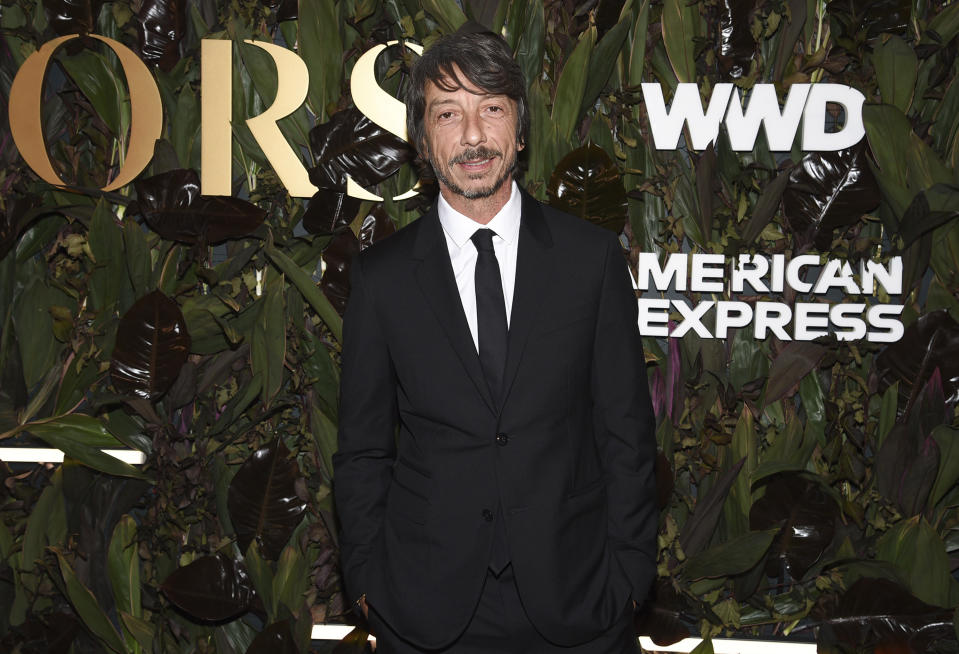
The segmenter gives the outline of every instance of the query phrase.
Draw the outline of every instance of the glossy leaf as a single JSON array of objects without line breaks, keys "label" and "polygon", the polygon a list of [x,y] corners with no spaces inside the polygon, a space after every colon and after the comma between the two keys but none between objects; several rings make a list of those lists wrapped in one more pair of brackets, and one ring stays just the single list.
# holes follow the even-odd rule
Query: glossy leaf
[{"label": "glossy leaf", "polygon": [[753,12],[756,2],[725,2],[720,11],[720,45],[717,59],[721,70],[730,79],[740,79],[749,73],[751,63],[755,55],[756,42],[752,34],[752,22]]},{"label": "glossy leaf", "polygon": [[165,239],[190,244],[196,243],[213,244],[248,236],[262,224],[266,216],[265,211],[248,202],[232,197],[217,197],[201,196],[199,177],[194,170],[174,170],[134,182],[137,193],[137,206],[150,228]]},{"label": "glossy leaf", "polygon": [[908,28],[911,4],[908,0],[830,0],[826,6],[827,13],[836,19],[843,28],[841,32],[850,38],[855,38],[863,32],[868,39],[884,32],[893,33],[900,33]]},{"label": "glossy leaf", "polygon": [[121,654],[125,654],[125,648],[122,640],[107,616],[99,606],[93,593],[79,581],[73,568],[64,556],[59,550],[55,550],[67,596],[79,616],[86,626],[97,638],[104,645],[111,651]]},{"label": "glossy leaf", "polygon": [[877,208],[879,200],[879,187],[867,163],[864,147],[860,146],[836,152],[808,153],[790,174],[789,182],[783,194],[783,206],[787,224],[800,244],[814,243],[819,249],[828,249],[831,244],[834,230],[846,228],[859,222],[863,214]]},{"label": "glossy leaf", "polygon": [[812,616],[821,627],[818,631],[818,642],[821,647],[838,642],[859,651],[896,651],[888,648],[897,646],[906,648],[899,651],[924,654],[935,640],[952,636],[952,618],[954,611],[931,605],[920,600],[899,584],[886,579],[862,578],[854,583],[837,599],[821,602],[813,611]]},{"label": "glossy leaf", "polygon": [[347,195],[345,191],[341,191],[326,189],[320,189],[310,200],[303,217],[303,226],[310,234],[330,234],[347,228],[354,219],[363,201]]},{"label": "glossy leaf", "polygon": [[241,550],[245,551],[253,540],[257,541],[261,554],[272,561],[278,559],[283,548],[301,520],[306,507],[296,494],[295,483],[300,473],[295,461],[289,458],[290,452],[279,438],[268,446],[255,451],[235,475],[230,485],[228,501],[229,512]]},{"label": "glossy leaf", "polygon": [[300,654],[296,643],[291,624],[289,620],[284,620],[270,625],[257,635],[246,651],[246,654]]},{"label": "glossy leaf", "polygon": [[322,257],[325,268],[319,286],[325,296],[336,310],[338,314],[342,316],[345,310],[350,288],[349,275],[349,268],[354,256],[361,251],[360,243],[351,230],[345,230],[333,238],[324,250]]},{"label": "glossy leaf", "polygon": [[158,291],[154,291],[139,300],[121,317],[110,367],[113,384],[121,393],[153,401],[161,397],[174,383],[189,354],[190,348],[190,338],[183,315],[175,302]]},{"label": "glossy leaf", "polygon": [[904,395],[911,396],[923,387],[937,368],[940,372],[947,401],[953,403],[959,401],[959,324],[951,318],[946,310],[938,310],[921,316],[906,328],[902,339],[890,345],[876,357],[876,369],[882,388],[886,388],[898,381]]},{"label": "glossy leaf", "polygon": [[361,226],[359,236],[360,245],[361,251],[365,249],[376,242],[392,234],[396,231],[395,225],[381,205],[373,209],[364,219]]},{"label": "glossy leaf", "polygon": [[904,248],[910,245],[923,235],[956,219],[959,215],[959,187],[949,184],[937,184],[918,193],[908,207],[902,219],[900,233]]},{"label": "glossy leaf", "polygon": [[402,164],[413,160],[413,151],[406,142],[378,125],[356,109],[348,109],[334,114],[330,120],[312,129],[309,138],[314,156],[315,167],[310,171],[310,180],[320,189],[345,190],[348,176],[361,186],[366,187],[374,186],[395,173]]},{"label": "glossy leaf", "polygon": [[241,615],[249,609],[253,600],[254,592],[246,573],[241,564],[219,552],[215,554],[201,557],[189,564],[179,568],[165,578],[161,586],[162,593],[176,606],[190,616],[200,621],[222,621]]},{"label": "glossy leaf", "polygon": [[618,169],[607,153],[596,145],[590,144],[573,150],[561,160],[551,175],[548,188],[551,206],[588,220],[617,233],[621,232],[627,218],[628,203],[621,176]]},{"label": "glossy leaf", "polygon": [[104,0],[43,0],[43,7],[46,13],[48,22],[55,33],[61,36],[71,34],[87,34],[96,31],[97,19]]},{"label": "glossy leaf", "polygon": [[656,645],[666,646],[671,645],[691,635],[688,627],[684,620],[688,614],[688,609],[683,604],[672,585],[663,578],[658,578],[655,583],[651,592],[652,598],[643,603],[641,607],[634,617],[634,629],[636,634],[650,637]]},{"label": "glossy leaf", "polygon": [[714,578],[730,576],[744,572],[753,567],[763,556],[769,548],[776,534],[776,529],[765,531],[752,531],[719,544],[688,558],[683,568],[683,576],[688,579]]},{"label": "glossy leaf", "polygon": [[803,341],[791,341],[786,345],[773,362],[769,372],[763,403],[765,407],[787,396],[790,391],[795,388],[804,377],[816,368],[818,363],[826,353],[826,348],[813,342]]},{"label": "glossy leaf", "polygon": [[140,55],[145,62],[158,65],[164,72],[170,72],[179,60],[179,44],[185,35],[186,27],[186,8],[187,4],[185,0],[143,0],[136,13]]},{"label": "glossy leaf", "polygon": [[696,81],[696,59],[695,54],[696,38],[703,34],[702,19],[699,13],[699,5],[685,0],[665,0],[662,12],[662,35],[669,61],[679,82],[691,83]]},{"label": "glossy leaf", "polygon": [[787,473],[774,477],[765,487],[765,494],[754,503],[750,511],[750,530],[779,529],[767,560],[767,576],[779,577],[781,563],[795,580],[803,579],[806,574],[821,557],[831,543],[835,532],[839,511],[835,502],[824,490],[820,484],[797,473]]},{"label": "glossy leaf", "polygon": [[679,541],[687,556],[693,556],[705,549],[713,536],[727,496],[747,459],[743,458],[729,469],[719,476],[705,496],[698,500],[692,515],[687,520],[679,536]]}]

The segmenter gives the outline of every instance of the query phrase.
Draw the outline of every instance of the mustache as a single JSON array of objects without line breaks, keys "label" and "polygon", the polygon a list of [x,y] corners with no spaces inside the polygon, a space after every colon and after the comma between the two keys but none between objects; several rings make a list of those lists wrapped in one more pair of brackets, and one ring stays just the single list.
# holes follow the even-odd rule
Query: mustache
[{"label": "mustache", "polygon": [[449,165],[453,165],[479,159],[490,159],[498,156],[502,157],[502,152],[483,146],[474,147],[468,148],[449,161]]}]

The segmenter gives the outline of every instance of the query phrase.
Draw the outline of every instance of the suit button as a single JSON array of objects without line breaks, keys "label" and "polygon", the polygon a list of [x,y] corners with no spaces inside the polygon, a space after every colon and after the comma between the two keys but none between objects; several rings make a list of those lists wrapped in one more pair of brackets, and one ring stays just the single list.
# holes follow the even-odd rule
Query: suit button
[{"label": "suit button", "polygon": [[508,442],[509,439],[507,435],[502,433],[496,435],[496,443],[500,446],[505,446]]},{"label": "suit button", "polygon": [[484,509],[482,512],[482,518],[487,522],[492,522],[494,518],[494,515],[492,511],[488,509]]}]

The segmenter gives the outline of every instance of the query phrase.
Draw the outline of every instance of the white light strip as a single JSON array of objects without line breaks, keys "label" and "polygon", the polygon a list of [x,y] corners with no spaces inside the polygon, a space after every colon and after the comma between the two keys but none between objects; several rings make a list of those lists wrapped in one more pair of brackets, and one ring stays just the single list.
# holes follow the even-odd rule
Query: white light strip
[{"label": "white light strip", "polygon": [[[64,453],[58,449],[46,448],[6,447],[0,449],[0,460],[9,462],[58,463],[63,461]],[[143,464],[145,460],[145,453],[135,450],[127,450],[105,449],[101,451],[131,465]]]},{"label": "white light strip", "polygon": [[[769,641],[714,638],[712,642],[714,654],[816,654],[817,648],[816,643],[792,643],[781,641]],[[697,638],[687,638],[669,646],[658,646],[649,638],[644,636],[639,638],[640,645],[645,652],[670,652],[689,653],[703,641]]]},{"label": "white light strip", "polygon": [[[792,643],[780,641],[768,641],[725,639],[712,639],[714,654],[816,654],[816,643]],[[688,638],[669,646],[659,646],[646,636],[638,638],[644,652],[668,652],[689,653],[703,641],[697,638]],[[313,624],[311,638],[316,640],[340,641],[353,630],[353,626],[336,624]],[[376,640],[371,635],[370,640]]]}]

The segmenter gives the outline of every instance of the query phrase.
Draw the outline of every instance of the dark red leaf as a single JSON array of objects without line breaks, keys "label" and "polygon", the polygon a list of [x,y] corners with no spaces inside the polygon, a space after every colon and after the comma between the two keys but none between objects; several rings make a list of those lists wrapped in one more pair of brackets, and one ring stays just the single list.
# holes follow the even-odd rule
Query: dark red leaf
[{"label": "dark red leaf", "polygon": [[311,234],[330,234],[347,228],[356,216],[361,204],[360,200],[347,195],[345,191],[321,189],[310,199],[303,217],[303,227]]},{"label": "dark red leaf", "polygon": [[191,244],[195,243],[214,244],[227,240],[247,236],[263,223],[267,212],[252,204],[236,198],[201,196],[199,178],[194,170],[174,170],[135,182],[138,207],[150,227],[165,239]]},{"label": "dark red leaf", "polygon": [[87,34],[95,31],[96,22],[104,0],[43,0],[43,4],[50,26],[56,34],[63,36],[71,34]]},{"label": "dark red leaf", "polygon": [[826,352],[826,348],[813,342],[805,341],[791,341],[786,345],[773,362],[768,375],[768,380],[764,397],[764,406],[770,405],[786,396],[802,379],[814,369]]},{"label": "dark red leaf", "polygon": [[938,445],[932,437],[921,433],[913,424],[896,424],[886,437],[875,459],[875,471],[877,488],[884,497],[896,503],[905,516],[915,516],[923,510],[936,478],[940,459]]},{"label": "dark red leaf", "polygon": [[310,172],[310,180],[319,188],[345,190],[347,174],[362,187],[372,186],[384,180],[396,172],[402,164],[413,160],[413,151],[405,141],[382,128],[356,109],[348,109],[334,114],[331,120],[312,129],[309,138],[314,155],[315,166]]},{"label": "dark red leaf", "polygon": [[558,164],[551,175],[547,189],[551,206],[571,214],[591,221],[618,233],[622,231],[627,215],[628,203],[620,172],[608,154],[601,148],[592,143],[569,152]]},{"label": "dark red leaf", "polygon": [[717,59],[721,70],[728,78],[737,79],[749,73],[750,64],[755,54],[756,42],[752,35],[752,15],[757,2],[724,2],[720,11],[720,46]]},{"label": "dark red leaf", "polygon": [[322,258],[325,268],[319,285],[324,294],[340,314],[344,313],[350,288],[349,277],[349,267],[353,258],[361,249],[360,243],[351,230],[343,230],[331,240],[323,252]]},{"label": "dark red leaf", "polygon": [[159,291],[154,291],[139,300],[123,315],[118,326],[117,337],[111,360],[111,376],[115,387],[121,393],[152,401],[158,399],[172,386],[188,357],[191,341],[184,318],[177,304]]},{"label": "dark red leaf", "polygon": [[374,243],[388,236],[396,231],[395,225],[382,207],[376,207],[371,212],[364,220],[361,227],[359,237],[360,245],[361,249],[365,249]]},{"label": "dark red leaf", "polygon": [[156,64],[165,72],[169,72],[176,64],[179,59],[179,44],[186,32],[186,0],[144,0],[137,11],[139,45],[141,57],[145,62]]},{"label": "dark red leaf", "polygon": [[272,444],[253,453],[236,474],[230,485],[228,497],[228,508],[241,550],[245,552],[254,538],[258,543],[261,554],[267,559],[276,560],[302,518],[306,505],[295,493],[295,483],[300,474],[296,462],[290,459],[290,452],[281,440],[277,439]]},{"label": "dark red leaf", "polygon": [[[896,382],[900,382],[900,396],[918,396],[918,390],[923,387],[937,368],[940,372],[947,402],[954,403],[959,401],[959,325],[951,318],[945,309],[923,315],[905,329],[903,337],[897,342],[891,344],[876,357],[876,368],[882,389],[887,388]],[[916,400],[909,400],[912,405]]]},{"label": "dark red leaf", "polygon": [[246,654],[299,654],[291,624],[289,620],[284,620],[270,625],[256,636],[246,651]]},{"label": "dark red leaf", "polygon": [[876,578],[860,578],[839,598],[831,597],[819,602],[811,614],[820,625],[817,640],[820,646],[831,646],[839,643],[852,647],[856,651],[903,651],[924,654],[930,650],[933,643],[940,639],[956,639],[952,623],[954,609],[945,609],[924,603],[895,582]]},{"label": "dark red leaf", "polygon": [[657,506],[661,510],[665,509],[669,504],[671,499],[674,486],[674,477],[671,464],[662,451],[658,451],[656,461]]},{"label": "dark red leaf", "polygon": [[250,607],[255,593],[244,568],[232,559],[219,552],[214,555],[201,557],[186,566],[179,568],[168,576],[161,585],[162,592],[176,606],[190,616],[200,621],[208,621],[212,622],[226,620],[245,613]]},{"label": "dark red leaf", "polygon": [[910,0],[830,0],[827,5],[827,13],[842,26],[841,34],[853,40],[860,38],[862,33],[871,38],[885,32],[892,33],[903,33],[908,27],[912,9]]},{"label": "dark red leaf", "polygon": [[877,182],[869,167],[864,144],[836,152],[815,152],[807,154],[790,174],[789,182],[783,194],[783,207],[787,225],[800,245],[814,243],[819,249],[829,249],[834,229],[846,228],[857,223],[863,215],[878,206],[880,194]]},{"label": "dark red leaf", "polygon": [[752,505],[750,512],[750,530],[767,530],[781,525],[781,530],[772,544],[767,561],[767,574],[776,577],[780,575],[779,565],[784,565],[794,579],[801,579],[820,558],[832,541],[839,512],[836,503],[817,482],[808,479],[797,473],[784,473],[774,477],[766,486],[765,495]]},{"label": "dark red leaf", "polygon": [[634,627],[636,636],[649,636],[657,645],[666,646],[674,644],[690,636],[690,631],[684,620],[684,616],[689,616],[690,612],[667,580],[661,578],[656,581],[651,592],[651,597],[644,602],[634,617]]}]

